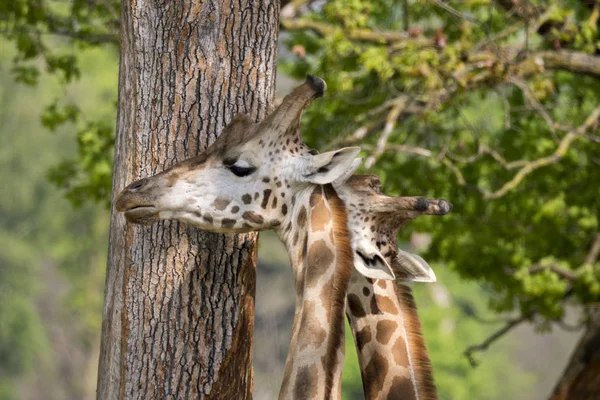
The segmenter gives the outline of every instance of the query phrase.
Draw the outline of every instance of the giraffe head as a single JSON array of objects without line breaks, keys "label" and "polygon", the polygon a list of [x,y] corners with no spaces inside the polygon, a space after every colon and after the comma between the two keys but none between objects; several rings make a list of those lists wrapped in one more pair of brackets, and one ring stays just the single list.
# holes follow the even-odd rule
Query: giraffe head
[{"label": "giraffe head", "polygon": [[417,255],[410,253],[398,248],[397,235],[401,227],[409,221],[421,215],[445,215],[451,211],[452,205],[448,201],[441,199],[427,199],[423,197],[392,197],[381,193],[381,184],[377,176],[369,175],[353,175],[342,184],[340,180],[336,181],[337,190],[339,195],[344,201],[348,210],[349,227],[352,233],[352,246],[355,253],[355,267],[364,276],[375,279],[386,279],[391,280],[397,277],[402,280],[411,281],[432,282],[436,280],[435,274],[427,262]]},{"label": "giraffe head", "polygon": [[320,154],[309,149],[302,141],[299,129],[300,119],[303,111],[314,99],[322,96],[326,87],[324,80],[309,75],[306,82],[286,96],[280,106],[260,123],[254,123],[248,116],[237,115],[211,146],[198,156],[184,161],[154,176],[136,181],[125,188],[116,198],[116,209],[125,213],[126,218],[132,223],[147,224],[164,219],[176,219],[212,232],[243,232],[277,228],[281,225],[292,204],[294,194],[311,184],[321,185],[330,183],[354,170],[360,162],[356,157],[360,149],[356,147],[347,148]]}]

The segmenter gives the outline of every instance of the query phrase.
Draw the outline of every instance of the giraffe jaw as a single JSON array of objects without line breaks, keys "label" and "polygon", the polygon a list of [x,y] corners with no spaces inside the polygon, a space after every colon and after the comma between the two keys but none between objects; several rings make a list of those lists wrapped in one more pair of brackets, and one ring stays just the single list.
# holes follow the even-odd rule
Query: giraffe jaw
[{"label": "giraffe jaw", "polygon": [[159,220],[159,214],[157,209],[153,206],[136,206],[125,211],[125,216],[128,221],[132,223],[144,225],[149,225]]}]

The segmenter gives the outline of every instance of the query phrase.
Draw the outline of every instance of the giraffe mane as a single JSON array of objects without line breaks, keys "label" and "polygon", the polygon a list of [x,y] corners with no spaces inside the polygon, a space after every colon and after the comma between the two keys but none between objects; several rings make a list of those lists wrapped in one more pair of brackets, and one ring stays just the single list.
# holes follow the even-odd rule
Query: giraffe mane
[{"label": "giraffe mane", "polygon": [[[350,277],[353,267],[353,254],[348,226],[348,220],[346,206],[334,190],[332,184],[324,185],[325,197],[331,208],[333,223],[333,229],[336,246],[336,263],[333,287],[334,292],[332,293],[333,299],[332,306],[337,312],[330,314],[341,316],[342,321],[331,321],[332,333],[329,337],[329,341],[327,345],[329,349],[336,348],[344,338],[344,322],[345,298],[348,287]],[[326,381],[327,388],[331,390],[333,383],[333,365],[325,365],[325,370],[327,374]],[[333,358],[327,361],[331,364],[336,363]]]},{"label": "giraffe mane", "polygon": [[416,386],[419,391],[417,395],[419,400],[438,400],[437,389],[434,383],[432,367],[425,343],[415,301],[412,292],[411,288],[399,282],[395,282],[398,292],[399,300],[403,308],[402,313],[407,336],[407,346],[412,348],[408,353],[416,357],[411,358],[411,374],[413,374],[416,381]]}]

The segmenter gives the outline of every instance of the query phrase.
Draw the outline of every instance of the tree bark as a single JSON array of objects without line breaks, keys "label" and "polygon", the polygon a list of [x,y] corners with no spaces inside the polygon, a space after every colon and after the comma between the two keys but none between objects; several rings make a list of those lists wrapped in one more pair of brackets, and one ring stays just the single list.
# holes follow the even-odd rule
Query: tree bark
[{"label": "tree bark", "polygon": [[595,400],[600,399],[600,308],[591,309],[591,317],[587,328],[576,347],[562,377],[557,384],[549,400]]},{"label": "tree bark", "polygon": [[[256,254],[256,235],[226,235],[210,234],[176,222],[162,222],[146,227],[127,224],[124,217],[112,209],[97,395],[98,399],[210,398],[221,399],[250,399],[252,390],[252,347]],[[177,162],[196,155],[209,145],[237,112],[247,113],[257,120],[264,118],[273,99],[279,11],[278,1],[261,0],[251,3],[240,0],[180,0],[160,1],[122,1],[119,100],[113,184],[113,197],[129,183],[139,178],[153,175]]]}]

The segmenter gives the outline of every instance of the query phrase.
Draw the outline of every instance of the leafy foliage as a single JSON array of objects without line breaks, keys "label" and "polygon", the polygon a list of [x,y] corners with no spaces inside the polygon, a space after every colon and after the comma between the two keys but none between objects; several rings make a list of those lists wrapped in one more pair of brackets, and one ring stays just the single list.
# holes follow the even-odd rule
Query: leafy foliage
[{"label": "leafy foliage", "polygon": [[525,16],[484,0],[448,4],[440,1],[409,2],[406,8],[394,1],[358,1],[345,8],[346,1],[333,1],[299,19],[284,20],[283,25],[294,32],[286,42],[301,56],[282,62],[285,71],[299,78],[310,72],[325,77],[331,94],[326,101],[308,111],[303,132],[320,148],[360,142],[367,158],[365,171],[375,172],[383,179],[386,194],[442,196],[454,202],[455,209],[450,217],[417,220],[403,235],[418,231],[432,232],[434,236],[428,259],[443,260],[463,277],[484,282],[497,294],[489,303],[497,311],[517,310],[538,322],[541,329],[562,318],[567,300],[587,304],[600,300],[600,267],[597,258],[589,260],[589,252],[598,237],[599,210],[596,187],[589,184],[600,180],[600,139],[597,135],[600,91],[600,74],[582,73],[574,64],[549,65],[548,55],[579,54],[600,66],[598,25],[599,5],[576,2],[523,2]]}]

